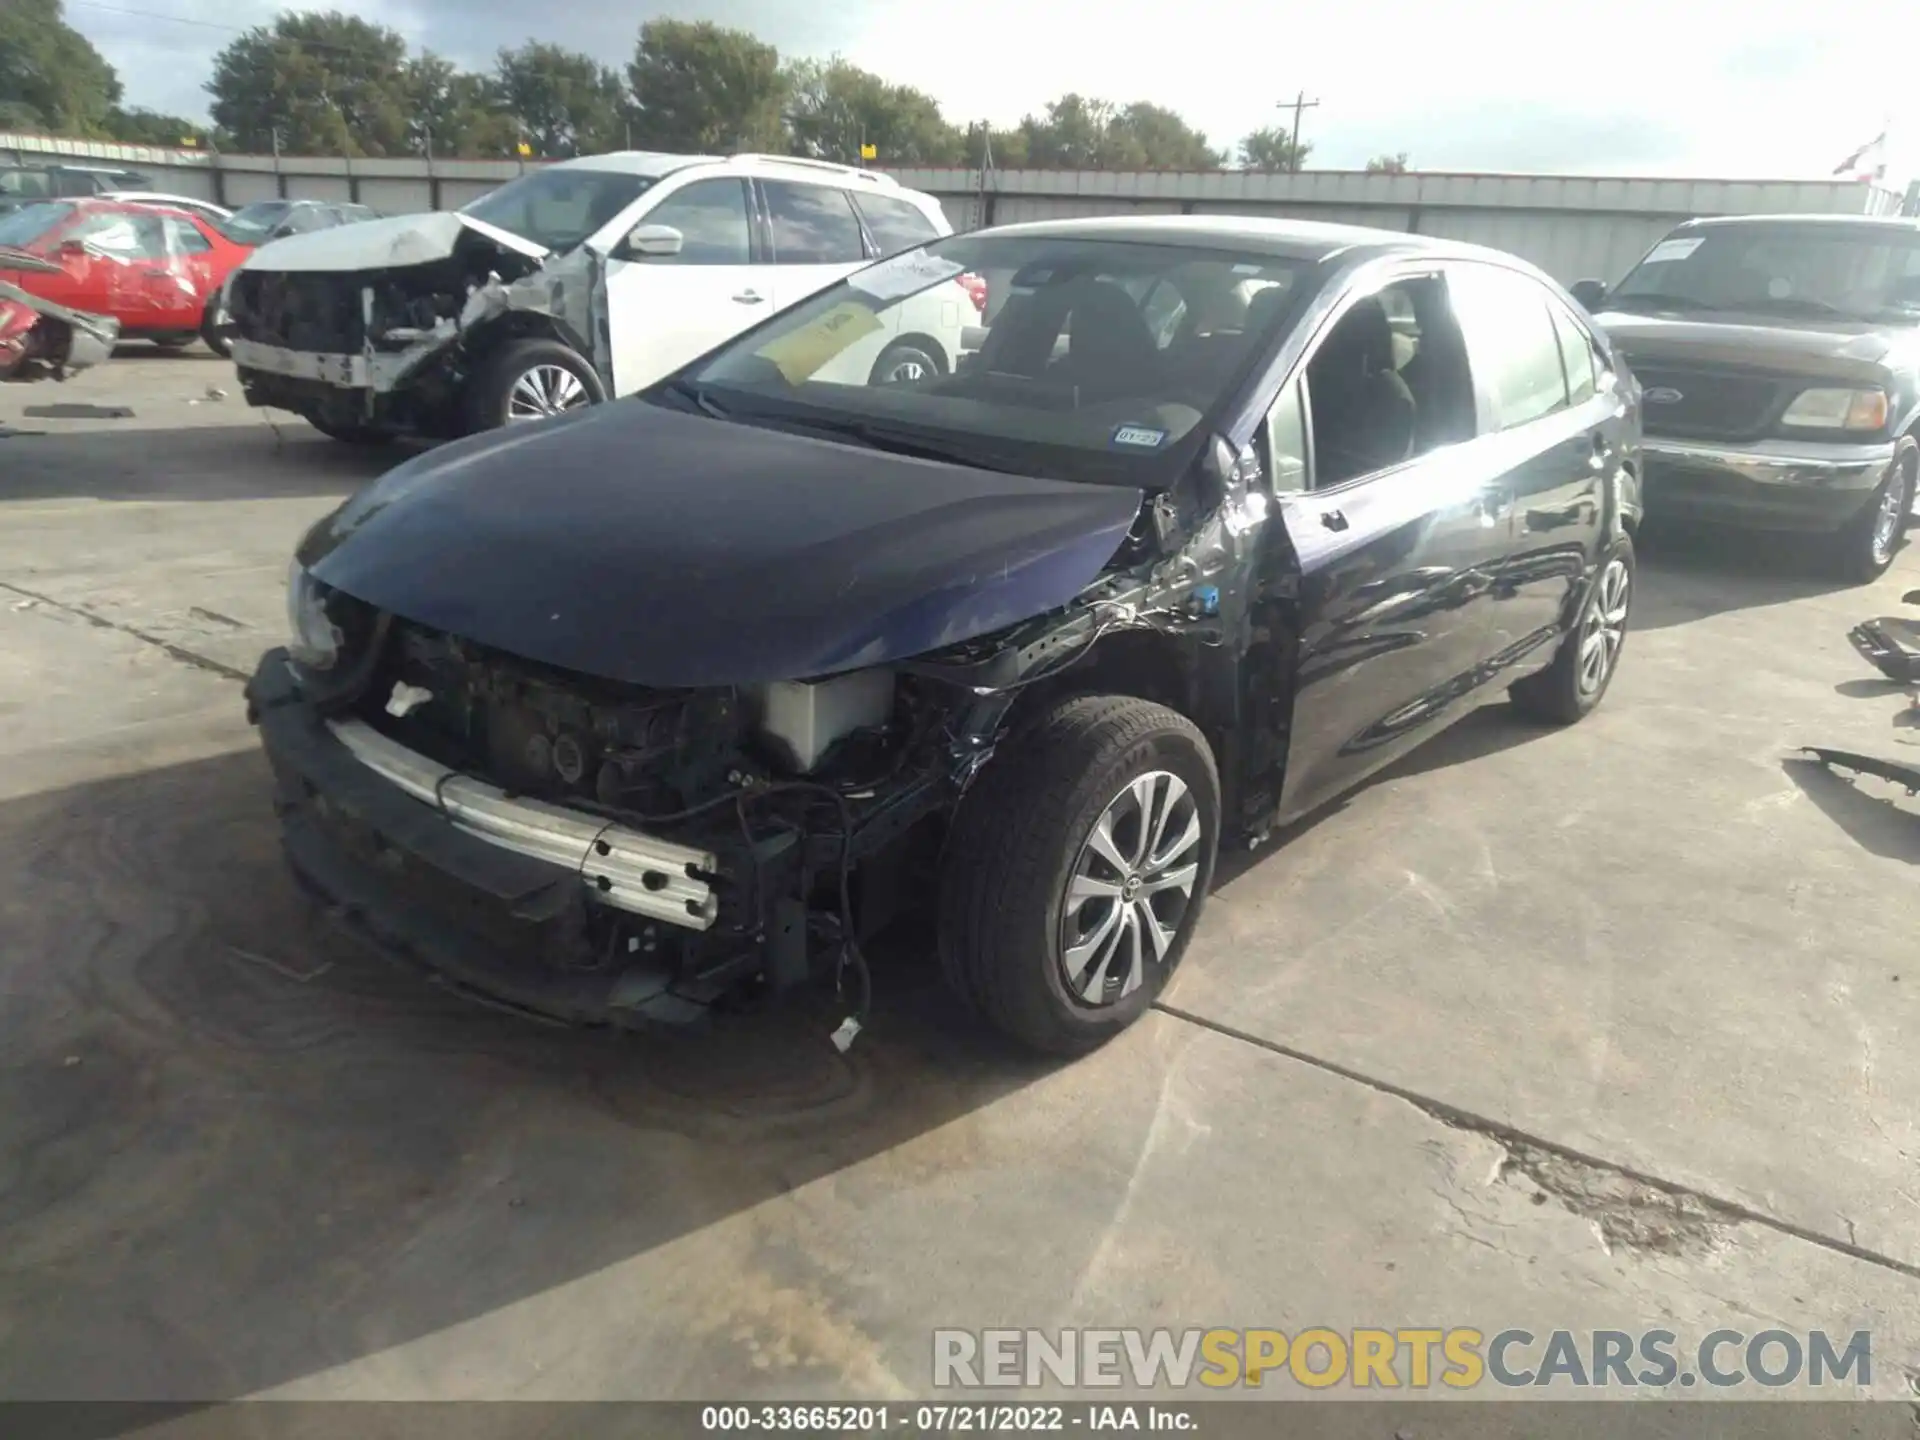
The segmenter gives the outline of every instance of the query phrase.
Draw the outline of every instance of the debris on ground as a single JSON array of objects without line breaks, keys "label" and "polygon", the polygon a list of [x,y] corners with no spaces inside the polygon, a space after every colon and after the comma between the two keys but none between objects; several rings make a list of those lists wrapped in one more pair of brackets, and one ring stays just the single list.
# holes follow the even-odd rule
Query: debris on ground
[{"label": "debris on ground", "polygon": [[71,403],[25,407],[22,413],[28,418],[57,419],[119,419],[134,418],[135,412],[129,407]]}]

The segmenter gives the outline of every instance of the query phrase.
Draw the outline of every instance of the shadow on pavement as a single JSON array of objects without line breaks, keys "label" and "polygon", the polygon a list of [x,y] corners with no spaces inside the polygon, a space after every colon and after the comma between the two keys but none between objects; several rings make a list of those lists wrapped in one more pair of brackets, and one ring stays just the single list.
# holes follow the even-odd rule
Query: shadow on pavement
[{"label": "shadow on pavement", "polygon": [[249,750],[1,804],[0,1019],[0,1396],[206,1400],[258,1391],[475,1318],[668,1243],[932,1131],[1041,1077],[1049,1068],[1010,1058],[956,1018],[923,951],[875,954],[880,1007],[847,1057],[827,1043],[839,1013],[824,1005],[726,1021],[706,1034],[637,1037],[542,1026],[462,1002],[317,926],[280,864],[264,761]]},{"label": "shadow on pavement", "polygon": [[1824,572],[1827,554],[1823,537],[1682,526],[1669,523],[1647,529],[1640,543],[1641,592],[1631,620],[1632,628],[1651,631],[1680,625],[1730,611],[1772,606],[1857,587]]},{"label": "shadow on pavement", "polygon": [[1861,847],[1874,855],[1910,863],[1920,862],[1920,816],[1896,803],[1897,787],[1890,782],[1864,777],[1857,780],[1834,772],[1815,760],[1792,756],[1781,763],[1788,774],[1809,800]]},{"label": "shadow on pavement", "polygon": [[[253,418],[229,425],[192,425],[163,428],[138,414],[134,420],[104,421],[84,431],[45,431],[0,438],[0,501],[84,497],[106,500],[224,501],[334,494],[345,495],[405,459],[411,452],[403,447],[357,448],[326,439],[296,418]],[[22,421],[23,430],[39,422]]]}]

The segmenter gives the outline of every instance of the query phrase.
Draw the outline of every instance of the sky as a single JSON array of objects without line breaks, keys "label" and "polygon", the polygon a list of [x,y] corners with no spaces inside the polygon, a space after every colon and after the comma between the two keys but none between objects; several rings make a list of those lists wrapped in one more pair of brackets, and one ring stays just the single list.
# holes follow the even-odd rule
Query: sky
[{"label": "sky", "polygon": [[[476,69],[531,35],[624,65],[641,20],[662,15],[749,28],[788,55],[835,55],[933,94],[951,121],[1010,124],[1068,90],[1123,103],[1142,98],[1178,111],[1221,149],[1264,124],[1290,124],[1295,94],[1319,101],[1302,125],[1316,168],[1360,168],[1371,155],[1407,151],[1414,169],[1729,177],[1824,178],[1852,151],[1887,128],[1890,182],[1920,174],[1920,89],[1884,60],[1920,52],[1920,4],[1866,7],[1763,0],[1613,0],[1605,5],[1541,5],[1538,0],[1362,0],[1282,5],[1260,0],[745,0],[578,0],[533,7],[520,0],[313,0],[393,27],[413,42]],[[118,67],[132,104],[202,118],[211,57],[240,27],[271,22],[282,0],[66,0],[68,18]]]}]

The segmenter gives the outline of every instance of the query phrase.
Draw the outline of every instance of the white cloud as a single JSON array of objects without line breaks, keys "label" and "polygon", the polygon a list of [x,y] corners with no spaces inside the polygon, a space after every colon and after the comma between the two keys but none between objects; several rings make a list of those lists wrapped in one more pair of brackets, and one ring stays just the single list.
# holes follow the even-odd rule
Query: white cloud
[{"label": "white cloud", "polygon": [[[1853,23],[1841,9],[1765,0],[1739,7],[1642,0],[1548,10],[1524,1],[1348,0],[1340,5],[1284,6],[1241,0],[1106,0],[1047,5],[1028,0],[972,0],[952,7],[923,0],[855,0],[809,8],[784,0],[705,0],[673,6],[586,0],[543,16],[539,36],[624,63],[641,18],[663,11],[748,27],[792,54],[834,52],[936,95],[951,119],[1011,122],[1068,89],[1121,101],[1145,98],[1179,111],[1224,149],[1249,129],[1290,118],[1277,104],[1301,88],[1321,101],[1304,126],[1318,164],[1356,168],[1375,152],[1409,150],[1416,167],[1726,176],[1818,177],[1892,120],[1894,171],[1920,150],[1920,90],[1892,82],[1880,57],[1912,54],[1920,43],[1920,7],[1877,8]],[[210,57],[230,32],[111,13],[70,0],[70,16],[121,70],[133,102],[201,115]],[[474,66],[528,35],[524,0],[327,0]],[[125,0],[125,5],[230,27],[266,22],[281,6],[272,0]]]}]

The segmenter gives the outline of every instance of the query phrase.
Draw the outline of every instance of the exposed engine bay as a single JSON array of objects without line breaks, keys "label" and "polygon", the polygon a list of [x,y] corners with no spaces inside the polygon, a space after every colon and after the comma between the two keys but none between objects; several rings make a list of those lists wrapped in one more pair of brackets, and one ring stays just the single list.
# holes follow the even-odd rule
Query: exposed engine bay
[{"label": "exposed engine bay", "polygon": [[[597,287],[599,260],[586,251],[548,257],[512,247],[460,215],[442,213],[341,229],[394,231],[383,251],[346,255],[342,267],[250,264],[233,273],[226,299],[242,386],[250,404],[288,409],[338,427],[375,422],[439,437],[459,433],[457,398],[480,345],[498,339],[502,325],[529,334],[556,334],[607,369]],[[325,243],[333,232],[320,232],[269,248],[268,254],[293,244]]]}]

